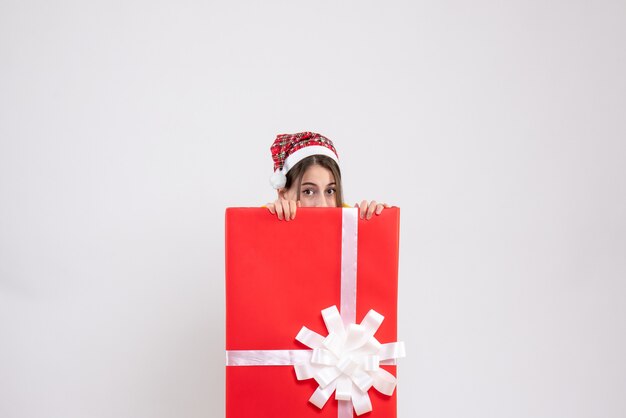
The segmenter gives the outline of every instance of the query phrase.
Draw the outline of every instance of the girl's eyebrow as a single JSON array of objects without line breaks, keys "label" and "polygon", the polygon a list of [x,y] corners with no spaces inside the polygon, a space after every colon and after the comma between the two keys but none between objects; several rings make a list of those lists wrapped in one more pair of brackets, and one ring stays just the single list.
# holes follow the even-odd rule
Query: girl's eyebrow
[{"label": "girl's eyebrow", "polygon": [[[317,187],[317,184],[310,182],[305,182],[300,185],[302,186],[313,186]],[[332,186],[336,185],[336,183],[334,182],[330,183],[325,187]]]}]

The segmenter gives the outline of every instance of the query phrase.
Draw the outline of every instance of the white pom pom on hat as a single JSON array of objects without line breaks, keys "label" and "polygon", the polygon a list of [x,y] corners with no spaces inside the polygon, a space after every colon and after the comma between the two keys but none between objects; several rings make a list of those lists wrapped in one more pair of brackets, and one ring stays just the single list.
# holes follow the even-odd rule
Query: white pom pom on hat
[{"label": "white pom pom on hat", "polygon": [[337,152],[331,140],[319,134],[312,132],[303,132],[294,134],[281,134],[277,136],[270,149],[274,163],[274,172],[270,178],[270,183],[274,189],[284,188],[286,184],[286,176],[287,172],[303,159],[313,155],[324,155],[329,157],[339,164]]},{"label": "white pom pom on hat", "polygon": [[285,187],[286,183],[286,177],[282,170],[279,169],[274,172],[270,178],[270,182],[271,186],[275,189],[280,189]]}]

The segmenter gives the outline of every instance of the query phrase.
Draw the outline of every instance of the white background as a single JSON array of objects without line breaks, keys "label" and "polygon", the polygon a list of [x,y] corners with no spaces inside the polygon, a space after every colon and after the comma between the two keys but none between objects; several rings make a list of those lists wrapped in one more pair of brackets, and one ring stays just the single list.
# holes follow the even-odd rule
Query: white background
[{"label": "white background", "polygon": [[0,1],[0,418],[170,417],[223,417],[224,308],[223,225],[226,206],[258,206],[274,198],[268,180],[272,166],[268,149],[276,134],[312,130],[334,139],[341,157],[348,203],[370,198],[402,207],[399,332],[410,352],[399,368],[399,417],[623,418],[626,414],[626,3],[622,1],[293,1]]}]

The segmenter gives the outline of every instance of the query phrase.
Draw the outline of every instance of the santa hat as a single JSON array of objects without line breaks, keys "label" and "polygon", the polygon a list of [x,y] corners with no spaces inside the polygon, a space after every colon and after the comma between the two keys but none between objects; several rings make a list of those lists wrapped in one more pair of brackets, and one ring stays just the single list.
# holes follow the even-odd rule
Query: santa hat
[{"label": "santa hat", "polygon": [[338,164],[338,156],[334,146],[331,140],[319,134],[311,132],[303,132],[294,134],[281,134],[277,136],[270,149],[274,163],[274,173],[269,180],[274,189],[279,189],[285,187],[286,183],[286,173],[299,162],[305,158],[314,155],[324,155],[330,157]]}]

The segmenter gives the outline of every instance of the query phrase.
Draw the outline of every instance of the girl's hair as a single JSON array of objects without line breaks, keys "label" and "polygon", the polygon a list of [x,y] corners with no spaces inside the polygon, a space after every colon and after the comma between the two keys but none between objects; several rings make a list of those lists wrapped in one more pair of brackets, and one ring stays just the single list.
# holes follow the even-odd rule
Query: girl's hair
[{"label": "girl's hair", "polygon": [[296,192],[297,199],[300,199],[300,185],[302,176],[310,166],[318,165],[327,169],[333,174],[336,185],[336,190],[335,194],[337,207],[343,207],[343,197],[341,175],[339,167],[335,161],[329,157],[324,155],[313,155],[303,159],[287,172],[285,188],[290,189],[295,183],[297,186]]}]

